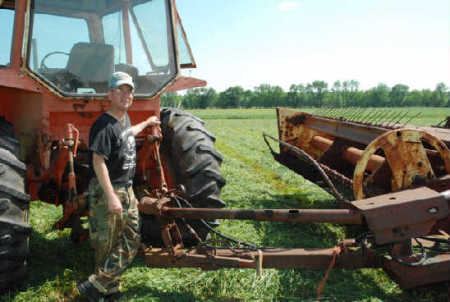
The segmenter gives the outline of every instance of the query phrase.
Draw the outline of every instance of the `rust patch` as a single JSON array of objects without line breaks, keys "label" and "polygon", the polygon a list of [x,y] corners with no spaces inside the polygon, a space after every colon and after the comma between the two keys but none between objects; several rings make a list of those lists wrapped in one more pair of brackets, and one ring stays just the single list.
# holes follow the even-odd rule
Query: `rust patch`
[{"label": "rust patch", "polygon": [[79,114],[80,116],[84,118],[88,118],[88,119],[93,117],[92,113],[87,112],[83,112],[79,110],[83,110],[87,103],[81,103],[83,104],[78,103],[74,103],[72,106],[75,112]]},{"label": "rust patch", "polygon": [[286,119],[287,122],[295,126],[297,126],[303,124],[306,119],[306,115],[302,113],[301,114],[297,114],[291,117],[287,118]]}]

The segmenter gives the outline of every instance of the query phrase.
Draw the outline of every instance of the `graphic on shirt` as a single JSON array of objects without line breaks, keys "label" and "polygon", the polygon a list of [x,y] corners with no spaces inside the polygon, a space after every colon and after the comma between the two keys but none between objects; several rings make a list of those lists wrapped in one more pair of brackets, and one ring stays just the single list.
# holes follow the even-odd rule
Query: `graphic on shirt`
[{"label": "graphic on shirt", "polygon": [[128,130],[123,131],[121,135],[122,145],[124,157],[124,160],[122,168],[124,170],[128,170],[134,168],[136,165],[136,152],[135,139],[131,131],[131,129],[126,129]]}]

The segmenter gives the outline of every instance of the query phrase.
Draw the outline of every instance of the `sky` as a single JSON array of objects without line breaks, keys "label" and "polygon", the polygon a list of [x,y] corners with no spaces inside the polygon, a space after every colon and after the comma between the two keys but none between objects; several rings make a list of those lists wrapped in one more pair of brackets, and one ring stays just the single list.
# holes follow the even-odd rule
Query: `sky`
[{"label": "sky", "polygon": [[360,83],[360,89],[369,89],[383,83],[391,87],[397,84],[406,84],[412,89],[434,89],[437,83],[443,82],[450,87],[450,1],[444,0],[177,0],[177,7],[198,67],[191,70],[184,70],[182,74],[203,79],[208,82],[208,86],[220,91],[236,85],[250,90],[261,84],[279,85],[287,92],[291,84],[306,84],[318,80],[326,81],[330,88],[335,81],[356,80]]}]

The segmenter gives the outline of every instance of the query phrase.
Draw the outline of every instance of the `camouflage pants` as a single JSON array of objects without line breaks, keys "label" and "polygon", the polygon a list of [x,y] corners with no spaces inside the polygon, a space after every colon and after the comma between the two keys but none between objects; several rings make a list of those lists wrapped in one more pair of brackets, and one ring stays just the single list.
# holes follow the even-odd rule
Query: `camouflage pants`
[{"label": "camouflage pants", "polygon": [[122,204],[123,209],[122,214],[113,214],[108,211],[106,196],[97,181],[92,181],[89,187],[89,227],[91,244],[95,251],[96,270],[94,274],[89,277],[89,281],[103,294],[111,294],[119,290],[119,277],[131,264],[137,254],[140,244],[140,222],[136,199],[132,187],[125,188],[114,187],[116,193]]}]

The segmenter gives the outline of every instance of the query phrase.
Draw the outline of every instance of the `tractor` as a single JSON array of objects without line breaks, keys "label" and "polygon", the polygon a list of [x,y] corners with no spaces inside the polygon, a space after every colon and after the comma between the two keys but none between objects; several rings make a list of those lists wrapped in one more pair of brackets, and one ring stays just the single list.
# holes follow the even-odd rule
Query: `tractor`
[{"label": "tractor", "polygon": [[[53,225],[58,229],[71,228],[71,239],[76,242],[84,240],[88,233],[82,225],[82,217],[87,215],[88,206],[86,201],[89,172],[88,136],[90,127],[97,117],[109,107],[106,97],[109,76],[115,71],[125,71],[133,77],[136,85],[134,102],[128,113],[133,125],[151,115],[159,116],[162,122],[160,129],[146,129],[137,138],[138,155],[136,176],[134,180],[135,192],[178,190],[185,199],[200,207],[224,207],[224,203],[220,198],[220,191],[225,182],[220,173],[221,156],[214,148],[215,137],[206,130],[203,121],[179,109],[160,109],[160,97],[162,93],[206,85],[205,81],[180,75],[181,68],[196,68],[195,63],[174,0],[97,0],[93,1],[23,0],[0,0],[0,21],[3,39],[0,48],[0,193],[0,288],[5,289],[20,282],[25,276],[31,228],[29,224],[29,200],[39,200],[63,207],[63,217]],[[150,242],[161,240],[159,230],[153,217],[143,217],[143,237]],[[208,235],[208,229],[194,221],[190,225],[202,239]]]}]

